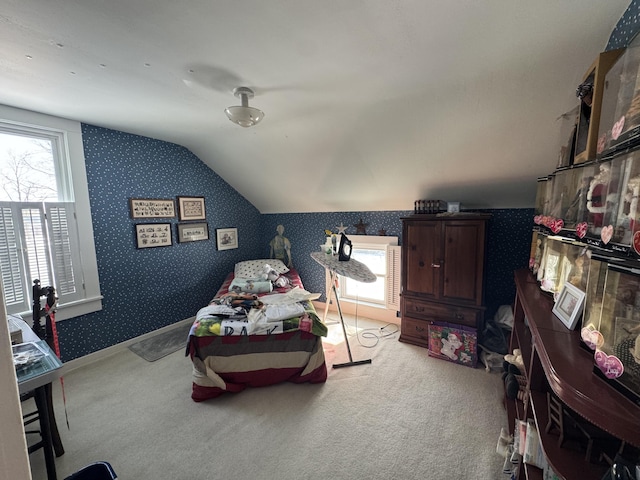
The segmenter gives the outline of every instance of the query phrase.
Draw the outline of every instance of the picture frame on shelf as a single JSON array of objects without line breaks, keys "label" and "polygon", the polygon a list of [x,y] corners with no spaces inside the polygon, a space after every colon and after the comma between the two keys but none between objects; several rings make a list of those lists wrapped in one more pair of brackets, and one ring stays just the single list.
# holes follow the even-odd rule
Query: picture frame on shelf
[{"label": "picture frame on shelf", "polygon": [[130,217],[134,219],[143,218],[173,218],[176,216],[175,209],[175,201],[172,199],[156,199],[134,198],[130,198],[129,203]]},{"label": "picture frame on shelf", "polygon": [[585,297],[585,293],[573,285],[567,282],[564,285],[552,310],[552,311],[569,330],[573,330],[576,326],[580,318]]},{"label": "picture frame on shelf", "polygon": [[238,248],[238,237],[237,228],[227,228],[225,229],[216,229],[216,233],[217,249],[222,250],[234,249]]},{"label": "picture frame on shelf", "polygon": [[179,221],[206,220],[205,197],[192,197],[181,196],[177,197],[178,202]]},{"label": "picture frame on shelf", "polygon": [[205,221],[201,223],[181,223],[177,224],[178,242],[181,243],[209,240],[209,234],[208,225]]},{"label": "picture frame on shelf", "polygon": [[135,224],[136,242],[136,247],[140,249],[170,246],[172,245],[171,223],[144,223],[144,224]]}]

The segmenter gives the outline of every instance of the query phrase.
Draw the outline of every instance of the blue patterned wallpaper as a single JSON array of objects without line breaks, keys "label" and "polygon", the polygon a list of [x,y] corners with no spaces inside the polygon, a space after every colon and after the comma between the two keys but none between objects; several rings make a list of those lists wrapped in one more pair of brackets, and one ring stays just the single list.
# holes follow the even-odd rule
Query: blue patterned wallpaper
[{"label": "blue patterned wallpaper", "polygon": [[[258,253],[262,217],[254,207],[186,148],[170,143],[83,124],[83,139],[101,290],[104,297],[102,311],[58,323],[62,357],[66,361],[121,342],[192,316],[208,302],[233,266],[238,260],[255,257]],[[205,196],[206,220],[208,224],[210,240],[186,243],[177,243],[177,218],[152,220],[130,219],[128,198],[162,198],[175,200],[177,196]],[[173,246],[137,250],[135,242],[135,223],[171,223]],[[238,228],[239,249],[216,251],[215,228]]]},{"label": "blue patterned wallpaper", "polygon": [[637,34],[640,29],[639,17],[640,13],[640,2],[637,0],[633,0],[615,27],[610,36],[606,49],[607,51],[620,48],[624,48],[628,46]]},{"label": "blue patterned wallpaper", "polygon": [[[298,214],[272,214],[264,215],[264,229],[262,241],[265,256],[269,254],[268,242],[276,233],[277,224],[281,224],[285,227],[284,236],[288,238],[292,245],[292,258],[307,290],[314,292],[323,292],[322,301],[324,297],[324,269],[310,257],[310,253],[319,250],[319,246],[324,243],[324,228],[337,231],[336,227],[342,224],[348,227],[344,233],[354,238],[356,230],[355,225],[361,220],[367,225],[366,232],[371,235],[378,235],[379,230],[384,229],[387,235],[399,237],[400,245],[402,241],[402,226],[401,217],[410,215],[414,211],[381,211],[379,212],[341,212]],[[485,318],[492,318],[499,305],[512,304],[515,296],[515,287],[513,279],[514,270],[527,267],[531,240],[533,209],[494,209],[481,211],[493,215],[488,224],[486,268],[485,277],[486,286],[485,300],[487,307]]]},{"label": "blue patterned wallpaper", "polygon": [[[110,346],[192,316],[211,298],[226,275],[237,261],[269,256],[269,240],[275,236],[277,224],[285,227],[284,235],[292,242],[292,258],[308,290],[322,293],[324,286],[324,270],[310,258],[310,253],[317,250],[324,239],[324,229],[334,229],[342,223],[348,227],[347,234],[355,235],[355,225],[360,219],[367,224],[367,234],[375,235],[383,228],[388,235],[401,236],[401,218],[412,211],[348,212],[263,215],[187,149],[175,144],[83,124],[83,136],[101,288],[104,298],[102,311],[63,321],[58,324],[63,362]],[[176,241],[176,219],[171,219],[174,243],[171,247],[136,250],[134,236],[135,221],[129,218],[128,198],[173,198],[177,196],[204,196],[211,240],[181,244]],[[514,295],[513,270],[526,267],[529,254],[533,209],[485,210],[493,215],[488,228],[486,283],[487,319],[492,316],[499,305],[512,303]],[[633,0],[612,32],[606,50],[626,47],[639,30],[638,18],[640,11],[639,0]],[[215,228],[238,227],[239,249],[217,252],[215,242]]]},{"label": "blue patterned wallpaper", "polygon": [[312,252],[320,250],[319,246],[325,242],[325,228],[337,233],[337,227],[341,225],[348,227],[345,231],[347,236],[355,236],[356,229],[354,225],[359,223],[360,219],[367,225],[366,233],[370,235],[378,235],[381,229],[386,230],[386,235],[401,237],[402,228],[400,217],[413,212],[399,211],[383,211],[381,212],[340,212],[318,213],[282,214],[265,214],[263,222],[262,242],[264,255],[269,255],[269,242],[276,234],[276,228],[280,223],[285,227],[284,236],[288,238],[292,245],[292,260],[302,279],[306,289],[313,292],[323,292],[321,300],[324,301],[325,272],[323,267],[313,260],[310,256]]}]

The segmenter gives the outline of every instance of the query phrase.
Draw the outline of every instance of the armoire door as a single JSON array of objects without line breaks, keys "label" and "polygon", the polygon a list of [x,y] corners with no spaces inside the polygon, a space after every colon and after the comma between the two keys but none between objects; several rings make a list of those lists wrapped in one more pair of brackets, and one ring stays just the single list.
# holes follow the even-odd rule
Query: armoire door
[{"label": "armoire door", "polygon": [[484,250],[484,222],[458,222],[452,221],[443,223],[443,261],[441,266],[443,277],[441,300],[460,302],[477,305],[482,305],[482,282],[483,274],[482,270]]},{"label": "armoire door", "polygon": [[407,246],[404,273],[406,275],[405,290],[409,292],[416,293],[437,299],[440,294],[440,226],[441,222],[415,222],[407,224],[405,236]]}]

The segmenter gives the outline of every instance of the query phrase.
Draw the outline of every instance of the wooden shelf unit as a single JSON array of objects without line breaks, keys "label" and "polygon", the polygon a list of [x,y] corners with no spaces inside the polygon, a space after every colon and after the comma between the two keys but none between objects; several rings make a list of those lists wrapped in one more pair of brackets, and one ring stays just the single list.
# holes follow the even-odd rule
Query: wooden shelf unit
[{"label": "wooden shelf unit", "polygon": [[[541,291],[531,272],[525,269],[515,271],[516,295],[514,306],[514,325],[511,338],[511,350],[518,348],[522,351],[529,394],[529,403],[520,409],[507,405],[509,427],[513,428],[516,418],[523,420],[534,418],[546,457],[554,470],[566,480],[600,480],[606,471],[606,466],[588,462],[583,453],[558,446],[558,436],[545,431],[548,420],[547,390],[553,392],[564,405],[587,421],[615,437],[636,447],[640,447],[640,408],[593,373],[593,355],[580,345],[579,332],[568,330],[552,312],[553,300],[550,294]],[[522,464],[518,478],[542,478],[542,471],[538,468]],[[513,402],[516,407],[519,401],[505,398],[506,403]]]}]

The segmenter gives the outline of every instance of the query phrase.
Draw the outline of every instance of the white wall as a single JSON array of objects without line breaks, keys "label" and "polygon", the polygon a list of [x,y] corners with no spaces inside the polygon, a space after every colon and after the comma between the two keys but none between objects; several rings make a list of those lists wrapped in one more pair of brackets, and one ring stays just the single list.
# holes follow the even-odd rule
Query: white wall
[{"label": "white wall", "polygon": [[0,478],[15,480],[32,480],[23,423],[17,383],[12,355],[10,338],[2,290],[0,284],[0,406],[0,425],[2,425],[2,435],[0,439]]}]

